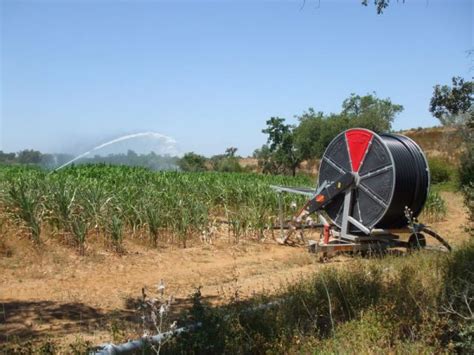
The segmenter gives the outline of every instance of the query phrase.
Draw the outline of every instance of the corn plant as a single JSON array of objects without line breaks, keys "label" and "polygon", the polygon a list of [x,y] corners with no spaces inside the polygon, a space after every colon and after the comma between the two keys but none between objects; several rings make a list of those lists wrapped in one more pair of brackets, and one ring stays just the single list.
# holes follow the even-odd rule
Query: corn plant
[{"label": "corn plant", "polygon": [[[188,239],[207,233],[210,227],[209,220],[226,219],[230,220],[230,230],[235,240],[252,235],[262,238],[267,225],[273,223],[278,213],[278,199],[268,185],[277,184],[299,186],[312,186],[313,182],[305,177],[292,178],[288,177],[238,173],[202,173],[154,172],[146,169],[117,166],[95,165],[71,167],[49,175],[31,168],[0,167],[0,198],[4,206],[17,213],[18,219],[28,226],[34,236],[39,236],[42,216],[58,231],[67,236],[72,236],[77,246],[83,243],[88,231],[94,230],[96,238],[107,236],[114,245],[121,245],[124,231],[139,232],[146,228],[152,244],[156,244],[160,234],[170,236],[170,240],[186,246]],[[289,204],[291,196],[283,196],[284,204]]]},{"label": "corn plant", "polygon": [[72,218],[70,224],[70,228],[73,235],[76,243],[79,249],[80,254],[84,256],[85,248],[84,249],[86,238],[90,225],[83,215],[75,214]]},{"label": "corn plant", "polygon": [[7,202],[8,210],[15,220],[24,224],[31,234],[32,240],[37,243],[40,243],[41,226],[44,213],[43,185],[41,180],[27,178],[12,182],[8,190]]},{"label": "corn plant", "polygon": [[116,250],[120,252],[122,251],[122,247],[123,233],[124,224],[122,219],[116,215],[112,215],[112,216],[108,225],[108,232],[113,246]]},{"label": "corn plant", "polygon": [[161,218],[160,213],[156,206],[148,206],[146,209],[146,218],[148,226],[150,239],[153,246],[156,246],[157,244],[158,239],[159,235],[159,230],[161,226]]},{"label": "corn plant", "polygon": [[69,181],[65,180],[59,180],[53,182],[49,187],[49,195],[46,203],[46,207],[49,213],[49,219],[52,225],[58,229],[62,229],[66,232],[70,232],[72,210],[76,195],[77,188],[71,185]]}]

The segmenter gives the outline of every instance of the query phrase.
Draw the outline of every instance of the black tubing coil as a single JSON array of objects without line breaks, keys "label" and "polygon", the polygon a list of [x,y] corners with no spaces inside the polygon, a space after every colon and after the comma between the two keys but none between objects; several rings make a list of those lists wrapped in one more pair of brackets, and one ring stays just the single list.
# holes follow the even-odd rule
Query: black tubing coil
[{"label": "black tubing coil", "polygon": [[377,223],[377,227],[382,228],[400,228],[407,225],[407,219],[404,212],[406,206],[412,211],[414,217],[417,217],[421,212],[427,198],[430,181],[429,168],[425,157],[418,145],[408,137],[400,135],[390,134],[382,134],[380,136],[387,146],[391,153],[393,158],[395,170],[395,183],[393,196],[390,204],[382,219]]}]

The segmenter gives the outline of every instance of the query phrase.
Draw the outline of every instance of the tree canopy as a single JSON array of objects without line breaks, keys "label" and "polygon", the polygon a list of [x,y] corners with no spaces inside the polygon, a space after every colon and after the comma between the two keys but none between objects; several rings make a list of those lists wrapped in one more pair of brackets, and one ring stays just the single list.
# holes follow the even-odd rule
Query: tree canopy
[{"label": "tree canopy", "polygon": [[254,152],[254,156],[259,159],[259,164],[263,172],[270,173],[290,173],[294,174],[302,161],[320,158],[327,146],[337,134],[349,128],[358,127],[366,128],[379,133],[390,131],[396,115],[403,111],[403,106],[392,103],[389,98],[383,99],[377,97],[375,93],[361,96],[353,94],[343,101],[340,113],[325,114],[310,108],[298,117],[299,124],[293,126],[285,123],[285,118],[272,117],[266,122],[267,126],[262,132],[268,135],[266,144]]},{"label": "tree canopy", "polygon": [[474,82],[470,81],[466,81],[460,77],[452,77],[452,86],[446,85],[438,85],[434,86],[433,95],[431,99],[429,109],[433,116],[437,118],[443,125],[461,125],[465,124],[473,113],[473,100]]},{"label": "tree canopy", "polygon": [[259,164],[264,172],[281,173],[291,172],[293,176],[296,174],[296,170],[302,160],[302,156],[296,146],[295,141],[296,136],[295,131],[295,127],[284,123],[286,119],[278,117],[272,117],[266,121],[267,127],[261,131],[268,135],[267,142],[268,143],[254,153],[259,158]]},{"label": "tree canopy", "polygon": [[366,128],[379,133],[390,131],[396,115],[403,111],[403,106],[392,103],[389,98],[383,99],[378,98],[375,94],[368,94],[363,96],[352,94],[342,102],[342,109],[340,113],[326,115],[322,112],[317,112],[311,108],[298,117],[300,123],[295,130],[295,144],[303,159],[311,159],[320,158],[327,146],[337,134],[349,128],[358,127]]}]

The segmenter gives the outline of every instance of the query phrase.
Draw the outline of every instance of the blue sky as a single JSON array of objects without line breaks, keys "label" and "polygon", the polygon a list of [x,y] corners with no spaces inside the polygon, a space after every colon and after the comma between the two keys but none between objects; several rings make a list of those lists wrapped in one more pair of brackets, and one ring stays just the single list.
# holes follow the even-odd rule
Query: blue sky
[{"label": "blue sky", "polygon": [[427,112],[433,84],[449,82],[453,74],[471,78],[471,60],[465,51],[473,47],[473,0],[407,0],[393,3],[383,15],[377,15],[373,6],[362,7],[359,0],[308,0],[301,10],[302,1],[91,1],[1,1],[1,127],[0,150],[13,151],[29,148],[49,152],[79,152],[124,134],[146,131],[160,132],[177,140],[182,151],[193,151],[207,155],[222,153],[226,147],[236,146],[242,155],[250,154],[266,140],[261,131],[270,116],[286,117],[290,123],[296,122],[295,116],[310,107],[326,112],[338,112],[343,99],[353,92],[362,94],[374,91],[381,97],[389,97],[406,108],[395,121],[394,129],[436,125],[437,121]]}]

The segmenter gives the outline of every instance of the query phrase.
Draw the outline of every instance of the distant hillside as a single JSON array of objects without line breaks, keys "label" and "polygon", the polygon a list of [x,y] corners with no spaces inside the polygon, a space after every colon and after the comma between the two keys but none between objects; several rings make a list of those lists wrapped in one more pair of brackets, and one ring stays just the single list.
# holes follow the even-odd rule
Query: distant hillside
[{"label": "distant hillside", "polygon": [[454,164],[458,164],[460,155],[462,151],[461,146],[462,143],[460,139],[456,134],[455,130],[451,128],[441,127],[432,127],[430,128],[424,128],[412,129],[399,132],[411,138],[418,143],[428,157],[440,157]]}]

